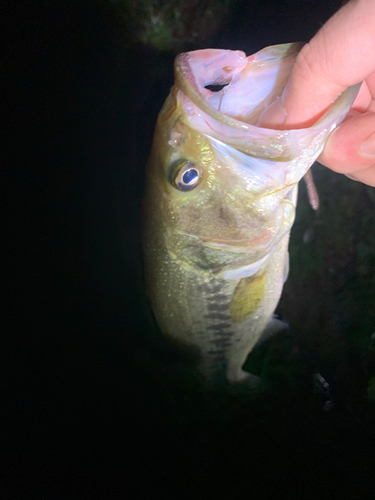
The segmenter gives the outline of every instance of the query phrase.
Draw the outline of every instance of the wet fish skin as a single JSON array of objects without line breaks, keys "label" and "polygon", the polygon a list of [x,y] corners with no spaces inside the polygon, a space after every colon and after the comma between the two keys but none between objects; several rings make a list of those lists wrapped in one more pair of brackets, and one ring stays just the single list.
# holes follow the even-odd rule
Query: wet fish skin
[{"label": "wet fish skin", "polygon": [[[255,126],[262,112],[282,92],[299,48],[294,43],[268,48],[247,58],[243,52],[217,50],[197,51],[177,56],[175,64],[175,84],[158,117],[151,154],[147,168],[144,202],[144,255],[147,292],[157,323],[165,335],[199,348],[201,355],[199,367],[205,378],[214,383],[243,381],[252,377],[241,369],[247,356],[266,328],[277,305],[288,270],[288,244],[290,229],[294,220],[298,182],[319,154],[330,132],[345,116],[358,89],[350,89],[338,99],[320,122],[310,129],[298,131],[273,131]],[[179,189],[176,180],[185,164],[192,167],[199,180],[194,188],[186,191]],[[219,98],[204,87],[213,83],[222,83],[224,77],[231,82]],[[243,98],[262,82],[267,95],[259,95],[247,106]],[[267,74],[272,76],[272,82],[267,81]]]}]

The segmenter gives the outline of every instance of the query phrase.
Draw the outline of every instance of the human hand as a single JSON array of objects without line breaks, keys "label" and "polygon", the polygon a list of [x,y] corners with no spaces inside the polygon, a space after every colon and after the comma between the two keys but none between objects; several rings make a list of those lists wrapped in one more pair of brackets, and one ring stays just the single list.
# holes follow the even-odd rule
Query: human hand
[{"label": "human hand", "polygon": [[260,125],[267,128],[288,129],[308,127],[317,121],[337,97],[348,87],[363,81],[358,95],[346,119],[330,136],[318,160],[328,168],[371,186],[375,186],[375,0],[351,0],[338,11],[320,30],[317,34],[299,53],[288,84],[283,94],[261,117]]}]

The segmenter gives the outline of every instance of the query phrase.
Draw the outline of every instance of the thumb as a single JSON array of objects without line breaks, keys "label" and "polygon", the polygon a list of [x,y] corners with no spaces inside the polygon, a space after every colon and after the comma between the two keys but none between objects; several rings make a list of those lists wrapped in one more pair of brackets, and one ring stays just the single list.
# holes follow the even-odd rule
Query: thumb
[{"label": "thumb", "polygon": [[[289,81],[283,95],[264,112],[259,122],[260,126],[272,128],[299,128],[308,127],[317,121],[337,97],[347,88],[362,81],[375,71],[375,2],[371,0],[352,0],[341,8],[320,30],[312,40],[304,46],[298,55]],[[362,88],[355,104],[357,105],[368,98]]]}]

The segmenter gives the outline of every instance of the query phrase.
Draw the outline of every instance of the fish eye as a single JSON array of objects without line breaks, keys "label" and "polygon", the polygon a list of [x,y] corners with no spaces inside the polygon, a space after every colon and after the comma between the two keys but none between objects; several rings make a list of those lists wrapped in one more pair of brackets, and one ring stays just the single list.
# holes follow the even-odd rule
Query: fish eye
[{"label": "fish eye", "polygon": [[190,161],[184,160],[181,163],[180,159],[179,161],[173,164],[170,173],[170,180],[173,186],[182,191],[189,191],[195,188],[199,183],[201,179],[202,175],[202,171],[200,167]]}]

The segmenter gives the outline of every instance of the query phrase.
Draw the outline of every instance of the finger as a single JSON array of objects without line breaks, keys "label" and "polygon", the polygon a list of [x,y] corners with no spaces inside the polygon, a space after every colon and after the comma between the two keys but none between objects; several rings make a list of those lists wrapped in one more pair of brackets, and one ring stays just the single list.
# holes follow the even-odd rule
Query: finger
[{"label": "finger", "polygon": [[369,113],[361,114],[353,111],[350,118],[337,128],[330,136],[323,151],[318,159],[320,163],[337,172],[348,174],[352,174],[369,168],[375,161],[375,113]]},{"label": "finger", "polygon": [[375,0],[352,0],[343,7],[327,22],[310,42],[304,46],[298,56],[289,82],[283,96],[274,103],[272,111],[267,113],[262,119],[262,126],[278,128],[298,128],[311,126],[327,109],[338,96],[348,87],[358,83],[375,72],[375,28]]},{"label": "finger", "polygon": [[375,99],[375,72],[372,74],[367,78],[366,79],[366,83],[368,87],[373,99]]},{"label": "finger", "polygon": [[375,187],[375,162],[374,164],[367,168],[354,174],[347,174],[347,177],[351,178],[353,180],[361,182],[370,186]]},{"label": "finger", "polygon": [[360,88],[360,90],[355,100],[354,101],[351,109],[353,109],[362,113],[366,112],[371,104],[372,102],[372,95],[368,86],[366,82],[363,82],[363,83]]}]

